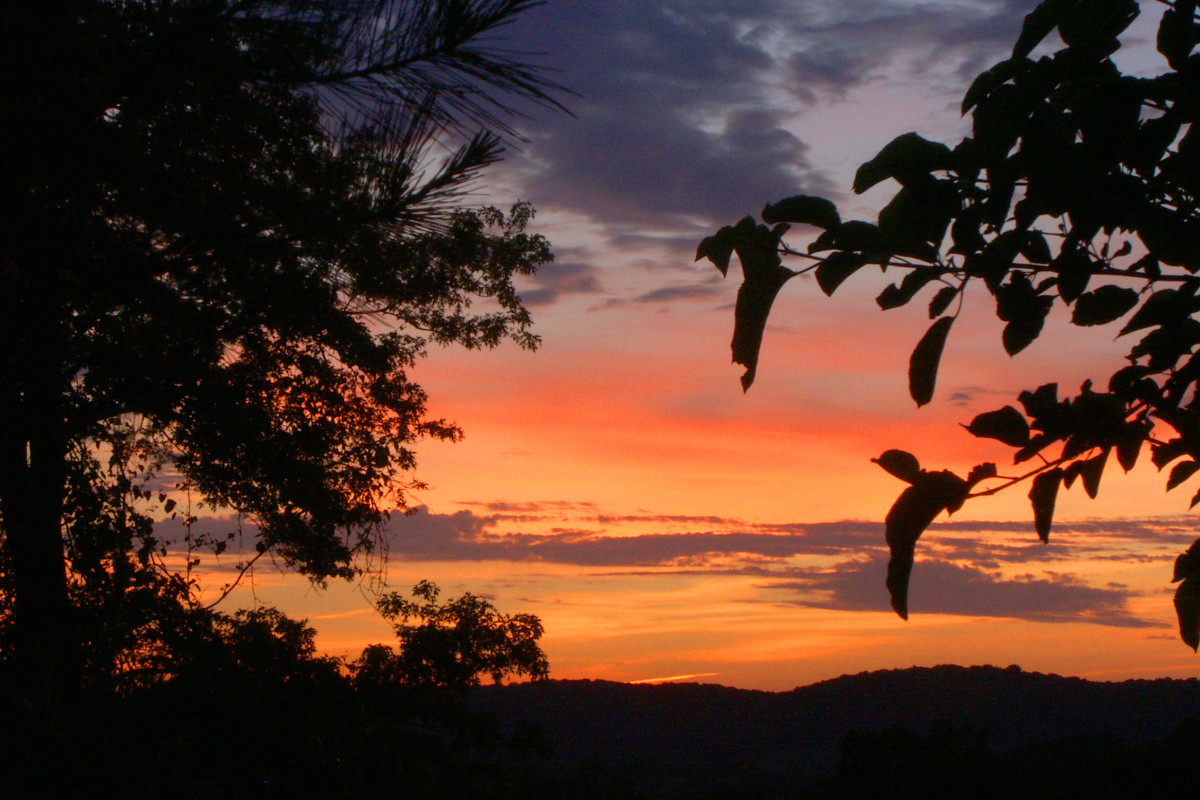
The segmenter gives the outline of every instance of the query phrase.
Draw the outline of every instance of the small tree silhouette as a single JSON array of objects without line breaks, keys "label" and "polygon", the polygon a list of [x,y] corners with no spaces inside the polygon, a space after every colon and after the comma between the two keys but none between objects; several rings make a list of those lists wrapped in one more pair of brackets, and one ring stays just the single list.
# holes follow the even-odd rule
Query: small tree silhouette
[{"label": "small tree silhouette", "polygon": [[422,581],[413,587],[411,600],[396,592],[383,595],[378,604],[379,612],[394,624],[399,643],[398,651],[380,644],[369,646],[352,666],[357,684],[400,684],[462,691],[480,685],[482,675],[499,684],[507,677],[527,676],[535,681],[548,677],[548,660],[537,642],[544,632],[541,620],[533,614],[504,615],[483,597],[468,593],[442,604],[437,603],[440,589],[432,582]]}]

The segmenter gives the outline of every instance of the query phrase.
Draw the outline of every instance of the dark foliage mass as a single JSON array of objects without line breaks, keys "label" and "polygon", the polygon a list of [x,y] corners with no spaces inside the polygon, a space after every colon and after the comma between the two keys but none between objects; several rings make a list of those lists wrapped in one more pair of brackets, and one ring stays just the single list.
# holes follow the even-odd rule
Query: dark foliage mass
[{"label": "dark foliage mass", "polygon": [[[426,628],[452,617],[458,621],[453,638],[432,643],[401,638],[395,651],[376,644],[351,663],[317,653],[314,628],[268,607],[227,614],[171,603],[173,631],[122,630],[118,620],[106,619],[107,630],[121,629],[129,643],[111,662],[101,658],[111,653],[91,647],[83,694],[55,729],[53,752],[71,755],[50,768],[45,748],[31,745],[23,715],[26,702],[20,682],[0,680],[0,747],[7,756],[0,768],[0,796],[96,798],[182,796],[235,798],[344,797],[365,792],[438,792],[445,797],[512,797],[544,744],[535,729],[501,730],[490,716],[472,711],[461,702],[466,687],[479,684],[478,670],[498,681],[514,674],[544,679],[549,668],[538,644],[541,623],[530,615],[506,616],[472,595],[437,604],[437,587],[426,582],[418,586]],[[382,649],[399,665],[430,662],[458,665],[452,683],[435,676],[373,670]],[[520,633],[512,631],[513,619],[521,622]]]},{"label": "dark foliage mass", "polygon": [[[7,760],[0,778],[0,789],[10,798],[62,797],[81,798],[166,797],[272,798],[430,795],[452,798],[516,798],[537,753],[535,736],[502,734],[490,718],[471,712],[453,697],[416,695],[398,688],[387,695],[353,692],[345,682],[321,679],[274,683],[240,672],[216,680],[172,682],[121,697],[92,697],[72,715],[73,726],[56,739],[65,756],[60,762]],[[26,750],[7,724],[0,738],[9,754]]]},{"label": "dark foliage mass", "polygon": [[[895,611],[906,618],[909,576],[918,537],[939,514],[956,512],[967,500],[1028,482],[1036,533],[1045,542],[1050,534],[1058,490],[1078,483],[1094,498],[1110,459],[1128,472],[1147,448],[1154,466],[1168,471],[1167,490],[1183,485],[1200,469],[1200,141],[1200,21],[1195,0],[1165,2],[1156,42],[1162,70],[1149,77],[1121,73],[1112,58],[1122,45],[1119,38],[1144,9],[1134,0],[1045,0],[1027,17],[1010,57],[978,76],[967,91],[961,109],[973,119],[972,133],[952,147],[907,132],[858,169],[852,188],[857,194],[889,181],[899,187],[874,222],[842,220],[833,202],[801,195],[766,205],[760,225],[750,216],[702,241],[697,252],[725,273],[735,252],[745,273],[736,308],[732,359],[746,367],[742,386],[751,386],[770,305],[785,281],[808,272],[827,296],[868,264],[903,274],[876,298],[881,309],[899,308],[924,294],[931,323],[907,365],[910,394],[919,406],[933,400],[939,363],[968,294],[989,296],[1003,325],[1002,348],[1015,356],[1037,339],[1051,310],[1061,304],[1075,326],[1111,326],[1129,349],[1104,385],[1086,381],[1074,396],[1052,383],[1019,394],[1017,404],[980,414],[965,429],[1014,449],[1013,471],[1002,473],[993,462],[976,465],[967,476],[925,469],[912,454],[890,450],[876,461],[908,485],[886,517],[886,538],[892,554],[887,583]],[[1181,639],[1195,650],[1200,643],[1200,542],[1178,558],[1173,576]],[[784,238],[795,225],[817,232],[801,251]],[[1032,54],[1056,32],[1064,47],[1035,59]],[[801,262],[797,270],[783,266],[784,259]]]},{"label": "dark foliage mass", "polygon": [[[533,211],[522,203],[509,212],[467,207],[464,192],[500,155],[512,104],[552,106],[551,87],[521,54],[505,49],[497,34],[536,2],[529,0],[71,0],[7,4],[0,41],[13,75],[1,97],[9,140],[19,145],[0,178],[0,558],[7,654],[15,660],[32,720],[51,720],[71,704],[84,676],[120,683],[173,665],[159,663],[163,653],[190,652],[195,627],[229,622],[196,613],[189,569],[204,548],[219,552],[231,543],[190,537],[178,544],[156,540],[150,519],[174,514],[190,520],[185,496],[253,519],[259,539],[244,544],[247,562],[264,554],[317,580],[353,576],[373,549],[387,508],[404,507],[418,438],[456,438],[453,424],[426,417],[426,397],[409,372],[432,344],[490,348],[508,339],[528,348],[538,343],[512,281],[551,259],[547,241],[524,230]],[[216,638],[254,628],[247,618]]]}]

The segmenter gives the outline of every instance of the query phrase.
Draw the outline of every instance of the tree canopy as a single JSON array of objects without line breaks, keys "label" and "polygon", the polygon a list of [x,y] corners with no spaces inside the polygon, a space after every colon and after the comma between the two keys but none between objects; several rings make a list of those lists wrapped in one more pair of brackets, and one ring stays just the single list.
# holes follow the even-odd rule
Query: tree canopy
[{"label": "tree canopy", "polygon": [[0,240],[0,507],[5,591],[10,595],[15,652],[38,709],[51,709],[80,670],[79,621],[69,607],[67,568],[99,570],[115,592],[123,564],[146,563],[157,547],[145,520],[171,512],[174,500],[113,467],[132,448],[168,467],[180,487],[251,518],[261,536],[258,547],[316,580],[353,574],[355,555],[369,551],[386,510],[404,505],[419,437],[456,438],[453,424],[426,417],[426,396],[408,373],[432,343],[488,348],[508,339],[530,348],[537,343],[512,281],[552,258],[547,241],[524,230],[533,210],[469,209],[462,195],[500,155],[513,104],[555,106],[553,85],[496,37],[534,0],[75,0],[57,4],[23,0],[6,11],[1,44],[23,78],[6,83],[3,96],[10,137],[21,153],[4,161]]},{"label": "tree canopy", "polygon": [[549,673],[548,660],[537,643],[544,631],[540,618],[531,614],[503,615],[485,598],[469,593],[442,603],[438,602],[440,588],[432,582],[422,581],[413,587],[411,600],[396,592],[385,594],[377,605],[381,614],[393,623],[399,644],[398,651],[384,644],[367,647],[353,666],[356,683],[370,685],[404,685],[460,691],[479,685],[484,675],[498,685],[504,678],[526,676],[533,680],[546,679]]},{"label": "tree canopy", "polygon": [[[914,454],[890,449],[874,461],[908,485],[885,517],[886,538],[891,554],[886,582],[894,610],[906,619],[908,584],[918,538],[939,513],[954,513],[969,499],[1028,483],[1035,532],[1045,542],[1050,535],[1058,490],[1078,482],[1094,498],[1111,457],[1128,472],[1146,449],[1158,470],[1169,469],[1166,489],[1175,489],[1200,470],[1200,175],[1200,23],[1195,0],[1166,1],[1155,43],[1162,62],[1153,76],[1124,74],[1113,61],[1123,34],[1144,9],[1135,0],[1045,0],[1027,16],[1010,57],[977,76],[963,98],[962,111],[973,119],[971,133],[952,147],[909,132],[898,137],[858,169],[852,186],[856,194],[891,180],[899,187],[874,222],[842,219],[833,201],[802,194],[765,205],[759,223],[751,216],[704,239],[696,252],[726,273],[735,252],[745,273],[735,309],[733,360],[745,366],[743,388],[752,385],[769,310],[782,285],[798,274],[811,273],[826,296],[869,264],[903,273],[876,298],[881,309],[898,308],[925,294],[932,322],[913,350],[908,367],[909,392],[919,407],[934,398],[940,358],[968,294],[990,296],[1003,327],[1002,346],[1015,356],[1037,339],[1052,308],[1063,305],[1075,326],[1113,325],[1119,342],[1128,344],[1105,383],[1086,382],[1074,394],[1051,383],[1020,393],[1015,404],[978,415],[966,427],[969,432],[1015,449],[1012,472],[990,463],[977,464],[967,475],[924,469]],[[1175,561],[1176,604],[1182,640],[1194,649],[1200,646],[1200,539]],[[796,224],[809,240],[803,250],[786,237]],[[1055,32],[1063,46],[1045,55],[1034,56]]]}]

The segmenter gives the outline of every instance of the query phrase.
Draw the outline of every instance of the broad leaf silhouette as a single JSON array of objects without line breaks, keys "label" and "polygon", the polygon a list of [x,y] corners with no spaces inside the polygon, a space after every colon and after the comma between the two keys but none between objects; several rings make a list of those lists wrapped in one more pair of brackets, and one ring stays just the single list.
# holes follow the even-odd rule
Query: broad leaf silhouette
[{"label": "broad leaf silhouette", "polygon": [[744,391],[748,390],[754,381],[764,331],[771,307],[781,287],[797,273],[782,266],[778,249],[779,239],[786,227],[782,225],[772,229],[760,225],[748,236],[739,237],[735,249],[743,268],[744,280],[738,292],[735,310],[735,327],[731,346],[733,362],[747,367],[740,381]]},{"label": "broad leaf silhouette", "polygon": [[842,251],[833,253],[817,266],[815,273],[816,280],[820,288],[827,296],[831,296],[838,287],[849,277],[869,262],[863,255],[852,252]]},{"label": "broad leaf silhouette", "polygon": [[1171,67],[1178,70],[1182,68],[1191,52],[1198,42],[1196,28],[1192,25],[1197,6],[1196,0],[1177,0],[1164,14],[1157,38],[1157,48],[1167,59]]},{"label": "broad leaf silhouette", "polygon": [[997,88],[1005,84],[1030,66],[1032,62],[1022,57],[1015,57],[999,63],[977,76],[965,94],[960,109],[962,114],[967,114],[984,98]]},{"label": "broad leaf silhouette", "polygon": [[905,305],[924,287],[941,276],[942,272],[934,267],[915,269],[906,274],[899,285],[894,284],[887,286],[875,300],[882,310],[888,310]]},{"label": "broad leaf silhouette", "polygon": [[977,465],[972,468],[969,473],[967,479],[968,488],[972,488],[977,484],[985,480],[997,477],[998,471],[994,462],[986,462]]},{"label": "broad leaf silhouette", "polygon": [[959,293],[959,288],[946,286],[939,290],[930,302],[928,311],[930,319],[935,319],[945,312],[953,300]]},{"label": "broad leaf silhouette", "polygon": [[966,428],[975,437],[995,439],[1010,446],[1020,448],[1028,444],[1030,437],[1030,430],[1024,416],[1012,406],[1006,406],[1002,409],[977,415]]},{"label": "broad leaf silhouette", "polygon": [[1193,573],[1180,584],[1175,593],[1174,602],[1178,619],[1181,639],[1196,652],[1200,647],[1200,573]]},{"label": "broad leaf silhouette", "polygon": [[853,189],[854,193],[862,193],[888,178],[893,178],[905,185],[936,170],[950,169],[954,164],[950,148],[943,144],[927,140],[912,131],[894,139],[872,159],[859,167],[854,178]]},{"label": "broad leaf silhouette", "polygon": [[707,258],[716,266],[723,276],[727,274],[730,259],[733,253],[736,236],[733,226],[724,226],[714,234],[702,240],[698,246],[695,259]]},{"label": "broad leaf silhouette", "polygon": [[1197,472],[1200,468],[1200,462],[1192,460],[1185,460],[1174,465],[1169,476],[1167,484],[1167,490],[1173,489],[1185,481]]},{"label": "broad leaf silhouette", "polygon": [[764,223],[773,224],[781,222],[790,223],[808,224],[824,229],[834,228],[842,223],[835,205],[830,201],[816,196],[796,195],[765,206],[761,215]]},{"label": "broad leaf silhouette", "polygon": [[1002,333],[1002,342],[1008,355],[1015,355],[1023,350],[1040,335],[1046,317],[1052,305],[1052,298],[1040,293],[1023,273],[1012,273],[1009,282],[997,288],[995,292],[998,318],[1008,323]]},{"label": "broad leaf silhouette", "polygon": [[1139,300],[1137,292],[1132,289],[1110,285],[1105,285],[1079,296],[1076,302],[1071,322],[1079,326],[1091,326],[1107,324],[1121,317],[1135,306]]},{"label": "broad leaf silhouette", "polygon": [[1080,471],[1080,477],[1084,488],[1089,497],[1094,499],[1097,495],[1102,474],[1107,461],[1109,450],[1105,449],[1102,453],[1083,462]]},{"label": "broad leaf silhouette", "polygon": [[954,317],[943,317],[932,324],[918,343],[911,356],[908,375],[910,395],[918,406],[926,404],[932,399],[940,360],[949,331],[954,321]]},{"label": "broad leaf silhouette", "polygon": [[1034,476],[1028,496],[1032,505],[1036,532],[1043,543],[1048,543],[1056,502],[1057,494],[1063,478],[1063,471],[1060,467]]},{"label": "broad leaf silhouette", "polygon": [[1181,639],[1195,651],[1200,647],[1200,540],[1196,540],[1186,552],[1177,557],[1174,567],[1172,582],[1182,581],[1175,594],[1174,603],[1177,613]]},{"label": "broad leaf silhouette", "polygon": [[885,521],[885,536],[890,552],[886,583],[891,599],[891,606],[901,618],[908,619],[908,605],[907,594],[914,558],[916,542],[932,521],[943,511],[953,512],[960,508],[968,493],[968,483],[950,471],[929,472],[922,470],[910,487],[904,490],[888,512]]},{"label": "broad leaf silhouette", "polygon": [[1047,0],[1025,17],[1021,32],[1013,50],[1013,59],[1025,58],[1057,25],[1059,21],[1080,0]]},{"label": "broad leaf silhouette", "polygon": [[879,457],[871,460],[890,474],[907,483],[913,484],[919,480],[922,473],[918,459],[912,453],[896,449],[886,451]]},{"label": "broad leaf silhouette", "polygon": [[1200,573],[1200,538],[1190,546],[1188,550],[1178,556],[1174,565],[1172,582],[1177,582],[1191,575]]}]

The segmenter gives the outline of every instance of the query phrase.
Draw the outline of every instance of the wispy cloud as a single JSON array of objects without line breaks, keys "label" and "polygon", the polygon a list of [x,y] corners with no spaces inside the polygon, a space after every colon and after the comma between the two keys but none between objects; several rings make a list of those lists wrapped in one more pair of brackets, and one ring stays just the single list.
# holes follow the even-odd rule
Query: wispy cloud
[{"label": "wispy cloud", "polygon": [[659,288],[646,293],[634,298],[634,302],[643,303],[666,303],[696,299],[707,300],[717,297],[725,297],[728,293],[727,289],[719,282],[709,282],[675,285]]},{"label": "wispy cloud", "polygon": [[592,510],[596,508],[595,503],[580,501],[528,501],[518,502],[496,501],[461,501],[457,504],[464,506],[480,508],[495,512],[525,512],[529,513],[542,512],[560,512],[572,510]]},{"label": "wispy cloud", "polygon": [[523,289],[520,294],[525,305],[531,308],[549,305],[568,295],[592,295],[601,293],[602,289],[594,268],[579,262],[556,262],[541,266],[536,275],[529,279],[532,288]]}]

